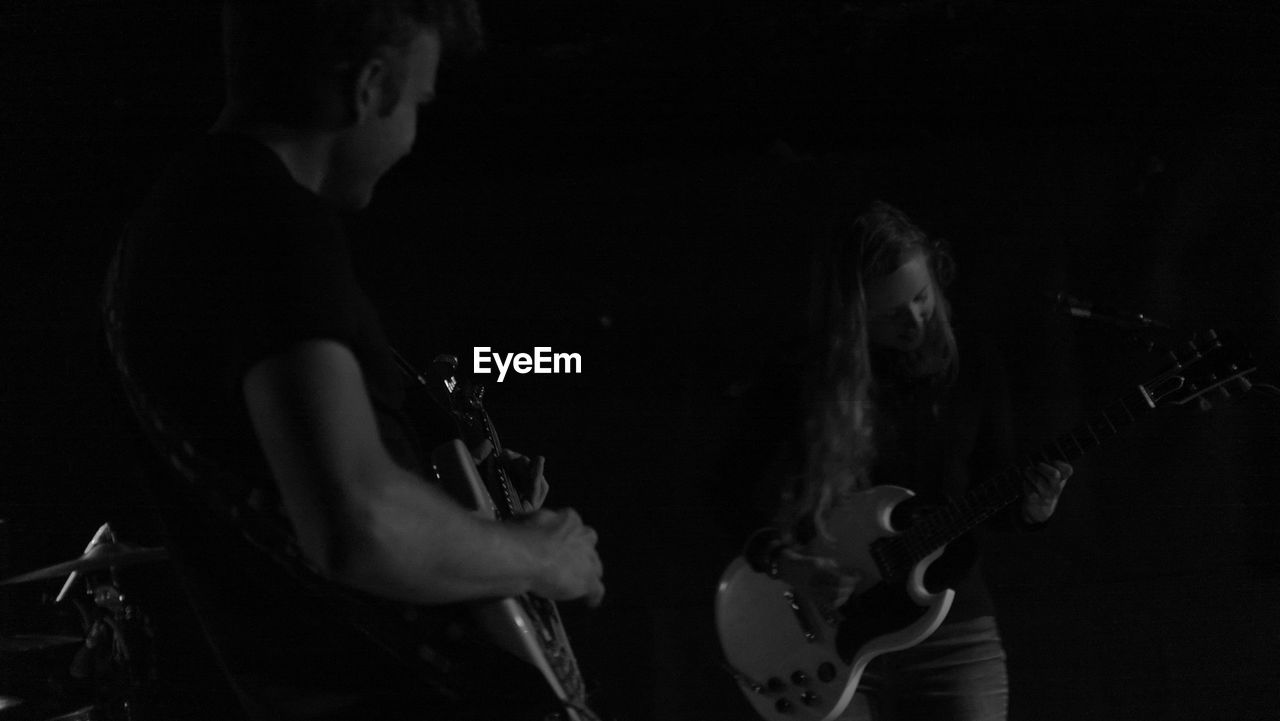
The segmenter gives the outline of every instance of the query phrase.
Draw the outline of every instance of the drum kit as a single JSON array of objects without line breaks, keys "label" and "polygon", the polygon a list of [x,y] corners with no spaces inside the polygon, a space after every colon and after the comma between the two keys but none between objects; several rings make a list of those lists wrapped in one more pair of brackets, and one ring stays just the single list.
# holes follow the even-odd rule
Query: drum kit
[{"label": "drum kit", "polygon": [[101,525],[80,557],[0,580],[0,587],[28,588],[44,582],[62,581],[61,589],[52,602],[60,609],[73,608],[72,621],[45,633],[0,633],[0,721],[145,721],[149,718],[148,703],[156,678],[154,634],[149,618],[122,585],[120,569],[163,561],[169,556],[163,548],[143,547],[119,541],[108,524]]}]

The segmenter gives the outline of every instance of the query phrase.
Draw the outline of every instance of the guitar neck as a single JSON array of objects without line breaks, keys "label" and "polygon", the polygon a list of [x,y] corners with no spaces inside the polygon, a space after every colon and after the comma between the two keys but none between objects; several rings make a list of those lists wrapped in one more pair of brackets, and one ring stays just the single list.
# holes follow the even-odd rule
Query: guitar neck
[{"label": "guitar neck", "polygon": [[503,520],[509,520],[519,515],[524,507],[508,473],[496,460],[503,454],[503,446],[487,410],[478,400],[470,412],[474,417],[469,421],[479,429],[480,433],[492,443],[494,458],[492,472],[486,474],[485,482],[491,497],[495,503],[499,518]]},{"label": "guitar neck", "polygon": [[1042,462],[1071,461],[1084,455],[1117,435],[1120,431],[1155,409],[1156,405],[1143,386],[1138,386],[1079,425],[1026,457],[1020,463],[977,485],[960,497],[922,518],[900,535],[885,541],[893,546],[881,559],[892,566],[889,575],[906,569],[960,537],[1021,498],[1023,494],[1024,469]]}]

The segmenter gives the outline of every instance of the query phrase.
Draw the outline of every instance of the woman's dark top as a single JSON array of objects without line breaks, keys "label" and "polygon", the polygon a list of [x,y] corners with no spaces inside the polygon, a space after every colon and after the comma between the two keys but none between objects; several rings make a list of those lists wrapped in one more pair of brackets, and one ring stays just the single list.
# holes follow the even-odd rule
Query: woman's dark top
[{"label": "woman's dark top", "polygon": [[[949,384],[900,377],[888,364],[877,358],[873,416],[876,457],[869,477],[874,485],[898,485],[916,492],[916,497],[895,509],[894,522],[901,524],[964,493],[967,488],[1003,471],[1014,461],[1011,411],[1003,364],[990,345],[975,338],[961,339],[957,379]],[[726,455],[725,480],[739,489],[736,495],[750,500],[750,508],[736,507],[737,517],[724,519],[739,539],[775,521],[785,487],[800,477],[805,459],[803,377],[808,360],[802,354],[794,354],[768,367],[743,399],[739,413],[742,423]],[[947,620],[958,621],[995,613],[990,596],[982,577],[973,536],[954,541],[926,575],[926,586],[952,586],[958,593]],[[999,515],[983,526],[982,531],[1014,529],[1013,512]],[[733,497],[726,487],[720,497]]]}]

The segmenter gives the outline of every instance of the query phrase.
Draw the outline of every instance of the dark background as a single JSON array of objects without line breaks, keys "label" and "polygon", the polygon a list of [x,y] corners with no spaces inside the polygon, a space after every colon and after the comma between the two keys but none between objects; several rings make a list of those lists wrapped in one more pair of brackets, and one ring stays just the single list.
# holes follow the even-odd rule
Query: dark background
[{"label": "dark background", "polygon": [[[387,178],[374,205],[353,223],[358,263],[396,341],[415,360],[485,344],[509,353],[543,345],[583,355],[582,376],[514,376],[490,389],[489,403],[511,447],[548,456],[553,505],[574,505],[601,531],[609,598],[599,611],[565,607],[579,656],[618,719],[751,718],[719,662],[710,613],[716,578],[741,541],[718,522],[710,480],[735,416],[737,392],[800,320],[810,242],[837,204],[872,194],[889,200],[953,243],[962,278],[956,292],[983,305],[960,322],[997,329],[1028,451],[1158,369],[1163,361],[1114,329],[1053,313],[1042,295],[1059,290],[1160,318],[1188,333],[1215,327],[1254,353],[1260,382],[1275,383],[1280,339],[1278,60],[1280,13],[1271,2],[790,2],[549,0],[485,5],[491,48],[478,59],[446,67],[414,155]],[[100,278],[121,225],[166,160],[212,123],[221,99],[215,6],[205,3],[10,0],[0,12],[0,136],[3,350],[0,378],[0,577],[74,558],[104,520],[131,542],[155,543],[157,533],[135,485],[135,440],[103,351],[95,305]],[[1081,461],[1053,525],[1041,535],[989,541],[989,570],[1010,660],[1013,719],[1275,719],[1280,712],[1280,542],[1275,531],[1280,401],[1260,389],[1206,413],[1173,408]],[[135,597],[153,615],[176,716],[210,717],[228,712],[223,689],[163,565],[132,569]],[[48,581],[0,591],[0,634],[73,630],[71,612],[50,602],[60,583]],[[46,669],[65,663],[64,650],[4,659],[4,694],[22,696]]]}]

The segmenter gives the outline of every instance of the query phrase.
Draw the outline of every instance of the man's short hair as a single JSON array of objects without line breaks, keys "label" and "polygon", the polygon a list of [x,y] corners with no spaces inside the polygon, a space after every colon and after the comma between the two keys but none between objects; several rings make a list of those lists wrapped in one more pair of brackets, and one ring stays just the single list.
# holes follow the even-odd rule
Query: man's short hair
[{"label": "man's short hair", "polygon": [[484,39],[476,0],[228,0],[224,3],[223,38],[226,78],[229,96],[263,119],[285,122],[308,122],[315,114],[321,85],[336,74],[355,73],[368,60],[383,53],[388,62],[382,112],[387,112],[398,102],[406,72],[402,54],[424,26],[439,34],[445,53],[470,54],[478,51]]}]

